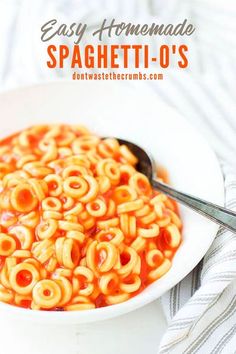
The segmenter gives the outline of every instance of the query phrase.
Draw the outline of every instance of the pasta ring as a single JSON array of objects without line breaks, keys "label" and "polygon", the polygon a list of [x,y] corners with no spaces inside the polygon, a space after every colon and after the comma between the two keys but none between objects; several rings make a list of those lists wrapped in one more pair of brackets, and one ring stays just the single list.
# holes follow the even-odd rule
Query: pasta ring
[{"label": "pasta ring", "polygon": [[9,256],[15,251],[16,247],[16,242],[13,237],[10,236],[6,234],[2,233],[0,233],[0,256]]},{"label": "pasta ring", "polygon": [[41,280],[34,286],[32,294],[33,300],[37,305],[41,308],[49,309],[54,307],[57,306],[60,301],[62,297],[62,294],[60,286],[55,281],[48,279],[43,279],[45,280]]},{"label": "pasta ring", "polygon": [[12,206],[16,211],[23,212],[29,212],[36,208],[38,201],[35,196],[32,188],[29,184],[25,183],[23,183],[18,185],[12,190],[10,199],[11,201]]},{"label": "pasta ring", "polygon": [[26,263],[21,263],[17,265],[16,265],[12,268],[10,272],[9,279],[12,289],[17,293],[22,295],[26,295],[31,293],[33,288],[38,281],[39,281],[40,277],[38,270],[32,264]]},{"label": "pasta ring", "polygon": [[45,239],[49,239],[50,238],[54,235],[58,228],[58,222],[54,219],[47,219],[49,220],[41,221],[41,222],[38,226],[36,230],[38,236],[41,240]]}]

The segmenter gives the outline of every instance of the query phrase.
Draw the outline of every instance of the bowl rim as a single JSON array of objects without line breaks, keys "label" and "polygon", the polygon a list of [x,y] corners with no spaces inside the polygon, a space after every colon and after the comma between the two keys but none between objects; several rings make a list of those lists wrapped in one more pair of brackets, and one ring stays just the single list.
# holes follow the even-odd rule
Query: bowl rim
[{"label": "bowl rim", "polygon": [[[147,293],[146,289],[137,295],[122,303],[116,304],[110,306],[80,311],[60,311],[30,310],[11,305],[0,301],[0,311],[4,311],[5,314],[11,317],[14,316],[18,316],[25,319],[47,323],[66,324],[89,323],[96,322],[116,317],[130,312],[136,309],[144,306],[160,297],[172,288],[188,274],[197,264],[199,261],[193,262],[191,270],[187,269],[180,274],[175,274],[175,281],[169,282],[165,288],[156,296],[154,291]],[[0,99],[18,92],[38,89],[50,86],[71,85],[77,85],[77,83],[66,79],[58,79],[53,81],[37,83],[7,90],[0,92]],[[145,86],[145,90],[140,89],[140,91],[152,96],[152,97],[161,101],[158,101],[164,108],[180,119],[187,125],[189,129],[193,130],[192,125],[187,120],[184,115],[180,114],[174,109],[165,103],[149,88]],[[196,133],[198,138],[208,151],[211,152],[212,157],[215,161],[221,176],[222,183],[221,184],[221,201],[217,204],[224,205],[224,190],[223,177],[219,162],[215,153],[204,137],[203,137],[198,130]],[[209,248],[214,238],[213,237],[205,247],[204,255]],[[115,85],[124,88],[128,88],[124,84],[119,82]],[[218,230],[219,226],[215,224],[214,233],[214,237]]]}]

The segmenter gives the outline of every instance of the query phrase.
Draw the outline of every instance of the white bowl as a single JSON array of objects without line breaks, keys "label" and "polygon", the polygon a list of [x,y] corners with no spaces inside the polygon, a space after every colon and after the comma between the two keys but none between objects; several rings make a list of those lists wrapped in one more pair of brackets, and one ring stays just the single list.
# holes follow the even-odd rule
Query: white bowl
[{"label": "white bowl", "polygon": [[[124,138],[137,143],[150,151],[158,163],[165,166],[169,171],[173,186],[184,191],[222,205],[224,196],[223,180],[218,162],[212,150],[197,132],[190,126],[186,120],[161,102],[157,96],[148,91],[134,90],[117,83],[107,82],[62,82],[57,83],[34,86],[5,93],[0,95],[0,113],[2,118],[0,138],[34,124],[47,123],[64,123],[83,124],[89,127],[93,132],[103,136],[115,136]],[[59,312],[31,311],[0,303],[0,316],[12,316],[18,319],[22,318],[49,324],[68,324],[87,323],[107,319],[127,313],[148,303],[159,297],[186,276],[203,257],[213,240],[218,229],[217,225],[186,208],[181,206],[181,214],[184,226],[183,235],[183,241],[174,259],[172,268],[166,275],[146,288],[143,292],[126,302],[120,304],[98,309],[78,312]]]}]

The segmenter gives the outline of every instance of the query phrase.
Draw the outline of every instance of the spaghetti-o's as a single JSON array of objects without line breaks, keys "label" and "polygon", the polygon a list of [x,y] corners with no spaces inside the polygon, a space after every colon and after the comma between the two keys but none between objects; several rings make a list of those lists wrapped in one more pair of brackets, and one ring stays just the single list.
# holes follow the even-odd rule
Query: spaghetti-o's
[{"label": "spaghetti-o's", "polygon": [[127,147],[113,138],[102,139],[89,133],[85,128],[79,126],[49,125],[31,127],[0,142],[0,301],[13,305],[35,310],[58,310],[62,311],[87,310],[120,303],[136,295],[152,282],[160,278],[170,269],[173,257],[180,244],[182,226],[176,203],[161,193],[153,191],[147,177],[136,171],[137,159]]}]

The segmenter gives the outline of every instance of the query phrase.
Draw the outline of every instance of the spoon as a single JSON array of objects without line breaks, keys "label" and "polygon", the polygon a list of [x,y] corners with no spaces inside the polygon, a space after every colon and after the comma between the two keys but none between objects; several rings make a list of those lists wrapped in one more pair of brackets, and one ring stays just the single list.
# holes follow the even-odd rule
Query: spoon
[{"label": "spoon", "polygon": [[153,188],[158,190],[177,201],[189,207],[199,213],[205,216],[218,224],[236,233],[236,213],[228,209],[188,194],[179,191],[162,182],[158,181],[154,178],[155,165],[151,157],[142,148],[135,144],[131,142],[121,139],[116,138],[120,144],[125,144],[130,150],[138,159],[138,163],[136,167],[137,170],[148,177]]}]

